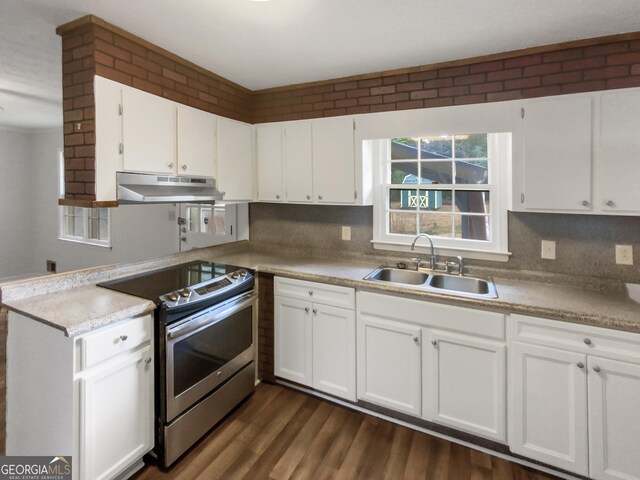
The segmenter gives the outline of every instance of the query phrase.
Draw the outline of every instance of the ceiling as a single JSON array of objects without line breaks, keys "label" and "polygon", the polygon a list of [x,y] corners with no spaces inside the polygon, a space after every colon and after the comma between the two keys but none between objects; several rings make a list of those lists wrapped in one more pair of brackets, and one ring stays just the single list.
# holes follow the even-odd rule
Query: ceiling
[{"label": "ceiling", "polygon": [[88,14],[93,14],[103,19],[252,90],[464,58],[571,40],[640,30],[640,0],[632,0],[338,0],[116,0],[0,0],[0,108],[0,127],[47,128],[61,125],[61,42],[55,31],[55,27]]}]

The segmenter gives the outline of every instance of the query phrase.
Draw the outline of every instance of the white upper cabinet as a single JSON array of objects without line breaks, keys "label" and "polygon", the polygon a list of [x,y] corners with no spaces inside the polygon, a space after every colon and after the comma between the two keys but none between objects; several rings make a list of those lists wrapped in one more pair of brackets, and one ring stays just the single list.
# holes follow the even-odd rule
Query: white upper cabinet
[{"label": "white upper cabinet", "polygon": [[619,212],[623,213],[636,212],[640,211],[640,89],[627,90],[603,93],[601,97],[601,106],[600,123],[601,133],[598,172],[600,191],[598,206],[605,213]]},{"label": "white upper cabinet", "polygon": [[256,150],[258,178],[258,199],[262,201],[275,202],[283,201],[283,163],[282,159],[283,147],[282,128],[280,124],[275,123],[256,126]]},{"label": "white upper cabinet", "polygon": [[590,96],[569,96],[550,98],[528,102],[524,105],[524,193],[524,205],[526,209],[553,211],[589,211],[591,207],[592,119],[592,100]]},{"label": "white upper cabinet", "polygon": [[218,189],[224,193],[224,201],[252,201],[254,189],[253,130],[252,125],[218,116],[217,142],[218,146],[217,157],[217,171]]},{"label": "white upper cabinet", "polygon": [[215,176],[215,139],[216,117],[212,114],[183,105],[177,105],[177,170],[179,174],[210,177]]},{"label": "white upper cabinet", "polygon": [[356,199],[355,172],[354,130],[355,121],[352,117],[347,116],[312,120],[313,136],[313,188],[316,201],[320,203],[341,203],[354,204]]},{"label": "white upper cabinet", "polygon": [[174,103],[160,97],[132,88],[124,87],[122,92],[123,102],[123,167],[125,171],[145,172],[167,174],[174,174],[176,170],[176,112]]},{"label": "white upper cabinet", "polygon": [[95,105],[95,123],[96,137],[95,154],[96,160],[95,164],[96,172],[96,201],[113,201],[116,197],[116,180],[114,172],[122,169],[122,154],[120,149],[122,145],[122,117],[120,113],[122,102],[122,84],[97,76],[94,79]]},{"label": "white upper cabinet", "polygon": [[283,141],[282,160],[284,176],[285,193],[287,201],[301,203],[313,202],[313,171],[312,148],[312,127],[310,121],[301,121],[299,122],[291,122],[284,124],[283,135]]}]

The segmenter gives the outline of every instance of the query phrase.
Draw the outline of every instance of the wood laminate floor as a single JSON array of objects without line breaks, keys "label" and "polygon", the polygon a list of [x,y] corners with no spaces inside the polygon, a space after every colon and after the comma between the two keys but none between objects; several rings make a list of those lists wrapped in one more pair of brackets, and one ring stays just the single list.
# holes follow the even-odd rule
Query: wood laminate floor
[{"label": "wood laminate floor", "polygon": [[277,385],[260,384],[254,395],[166,472],[153,465],[147,466],[132,478],[136,480],[170,479],[177,480],[249,479],[254,480],[315,479],[364,480],[387,479],[493,479],[542,480],[556,478],[504,460],[298,392]]}]

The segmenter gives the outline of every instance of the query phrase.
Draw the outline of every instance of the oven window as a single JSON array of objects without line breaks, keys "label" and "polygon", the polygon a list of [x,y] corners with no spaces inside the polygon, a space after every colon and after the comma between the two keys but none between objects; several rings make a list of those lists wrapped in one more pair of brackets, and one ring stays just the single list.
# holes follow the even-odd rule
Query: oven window
[{"label": "oven window", "polygon": [[252,307],[247,307],[218,322],[174,343],[173,347],[174,367],[174,393],[176,397],[218,370],[252,345]]}]

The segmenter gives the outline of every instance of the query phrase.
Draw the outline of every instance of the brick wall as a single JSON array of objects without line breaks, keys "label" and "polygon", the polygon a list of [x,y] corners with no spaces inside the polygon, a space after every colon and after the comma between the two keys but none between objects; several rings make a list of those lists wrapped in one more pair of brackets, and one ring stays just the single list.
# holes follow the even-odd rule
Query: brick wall
[{"label": "brick wall", "polygon": [[95,142],[93,76],[98,75],[153,94],[212,113],[246,122],[250,121],[251,95],[250,91],[110,24],[96,17],[88,16],[59,27],[57,31],[62,37],[63,96],[65,160],[65,199],[75,201],[95,201]]},{"label": "brick wall", "polygon": [[548,46],[466,60],[305,84],[254,92],[252,104],[252,123],[258,123],[388,111],[481,103],[640,86],[640,32]]},{"label": "brick wall", "polygon": [[258,273],[258,280],[259,309],[258,318],[258,375],[260,379],[268,381],[274,381],[274,296],[273,275]]}]

